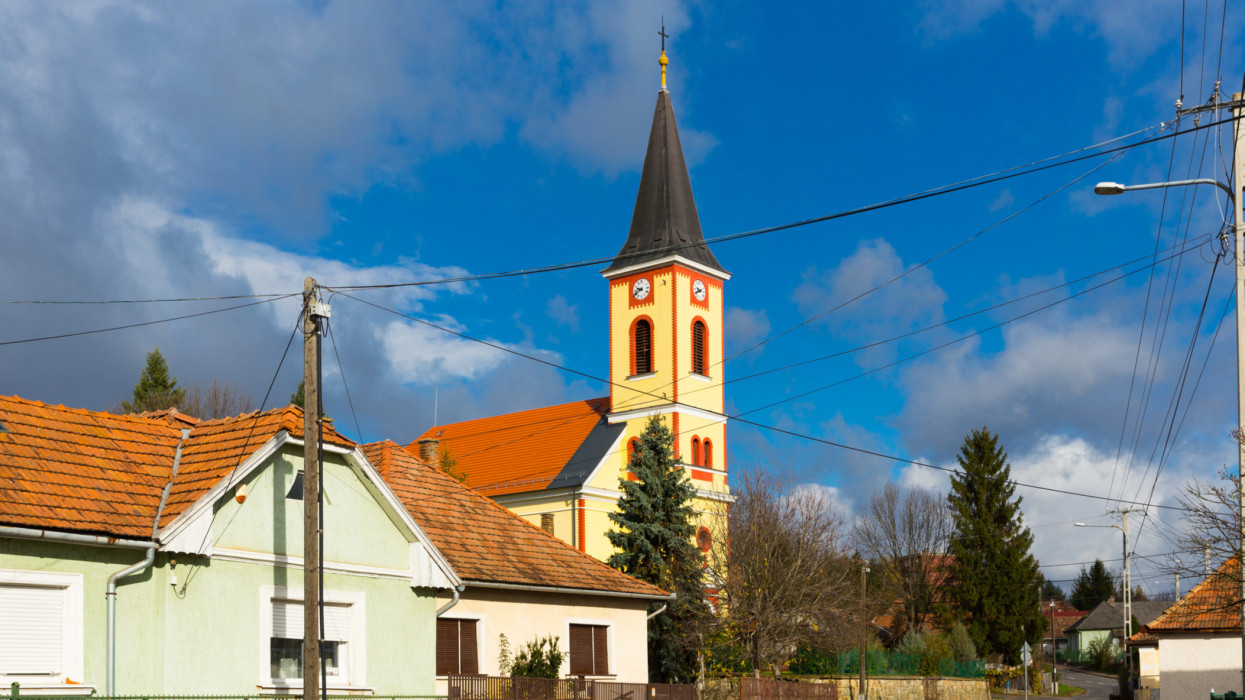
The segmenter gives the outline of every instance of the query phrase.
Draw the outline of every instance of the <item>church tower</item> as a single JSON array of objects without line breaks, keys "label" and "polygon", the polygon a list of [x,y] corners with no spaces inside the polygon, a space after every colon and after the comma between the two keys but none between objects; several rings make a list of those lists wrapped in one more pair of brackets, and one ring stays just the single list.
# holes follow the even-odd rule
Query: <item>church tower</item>
[{"label": "church tower", "polygon": [[[609,285],[611,391],[608,418],[611,424],[626,423],[624,443],[630,449],[620,450],[616,464],[625,477],[632,442],[638,438],[650,416],[661,415],[673,433],[675,456],[688,466],[690,479],[704,502],[696,504],[702,514],[724,511],[712,503],[729,500],[726,483],[723,366],[724,284],[730,277],[704,241],[665,77],[666,57],[661,53],[662,87],[658,94],[629,235],[618,255],[602,273]],[[708,550],[708,532],[702,531],[700,545]]]}]

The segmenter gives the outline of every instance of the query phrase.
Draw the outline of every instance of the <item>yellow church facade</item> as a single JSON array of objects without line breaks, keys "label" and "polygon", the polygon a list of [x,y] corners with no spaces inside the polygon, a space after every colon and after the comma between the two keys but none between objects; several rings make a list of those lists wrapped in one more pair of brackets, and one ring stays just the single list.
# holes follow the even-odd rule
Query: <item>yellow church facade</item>
[{"label": "yellow church facade", "polygon": [[630,230],[620,252],[602,274],[606,281],[609,322],[609,396],[430,428],[406,449],[428,462],[450,457],[471,487],[593,557],[605,560],[615,551],[605,535],[614,527],[608,516],[618,510],[622,481],[633,477],[628,471],[629,456],[650,418],[658,415],[674,436],[674,453],[698,495],[693,505],[699,519],[697,545],[707,553],[725,533],[725,514],[732,500],[728,484],[723,343],[725,284],[731,278],[704,242],[668,90],[659,92]]}]

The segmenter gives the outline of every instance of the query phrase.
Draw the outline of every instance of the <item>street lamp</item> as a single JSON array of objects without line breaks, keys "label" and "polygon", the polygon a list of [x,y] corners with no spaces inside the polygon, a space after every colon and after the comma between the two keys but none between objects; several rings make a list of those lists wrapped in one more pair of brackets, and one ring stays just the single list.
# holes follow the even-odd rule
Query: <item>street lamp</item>
[{"label": "street lamp", "polygon": [[1055,602],[1052,598],[1049,603],[1051,622],[1051,649],[1052,671],[1052,695],[1058,695],[1057,672],[1057,655],[1055,629],[1054,621],[1055,607]]},{"label": "street lamp", "polygon": [[1123,557],[1124,567],[1122,580],[1124,620],[1123,630],[1124,638],[1121,642],[1121,649],[1125,652],[1126,662],[1129,668],[1131,679],[1131,657],[1124,648],[1127,640],[1130,636],[1131,616],[1131,598],[1130,561],[1128,545],[1128,536],[1127,521],[1129,509],[1119,509],[1123,516],[1123,526],[1113,524],[1099,525],[1093,525],[1080,522],[1073,523],[1078,527],[1114,528],[1120,530],[1123,534]]},{"label": "street lamp", "polygon": [[1232,205],[1233,217],[1233,249],[1235,273],[1236,301],[1238,417],[1238,502],[1240,526],[1240,537],[1237,554],[1240,573],[1240,588],[1242,599],[1239,622],[1242,634],[1242,688],[1245,689],[1245,441],[1245,389],[1245,313],[1242,309],[1245,305],[1245,211],[1241,209],[1243,197],[1237,196],[1245,182],[1245,126],[1240,122],[1245,116],[1245,107],[1241,106],[1242,92],[1233,96],[1234,108],[1233,160],[1232,177],[1235,187],[1207,178],[1127,186],[1119,183],[1107,182],[1098,183],[1093,190],[1098,195],[1117,195],[1126,191],[1209,184],[1218,187],[1226,193]]}]

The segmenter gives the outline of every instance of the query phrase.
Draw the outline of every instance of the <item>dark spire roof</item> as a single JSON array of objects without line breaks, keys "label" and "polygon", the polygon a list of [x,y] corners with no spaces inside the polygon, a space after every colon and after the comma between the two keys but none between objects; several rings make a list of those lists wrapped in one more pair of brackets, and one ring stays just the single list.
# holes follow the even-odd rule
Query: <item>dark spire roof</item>
[{"label": "dark spire roof", "polygon": [[674,255],[678,255],[726,273],[704,241],[668,91],[660,90],[658,96],[629,235],[615,260],[604,270],[604,274],[629,266]]}]

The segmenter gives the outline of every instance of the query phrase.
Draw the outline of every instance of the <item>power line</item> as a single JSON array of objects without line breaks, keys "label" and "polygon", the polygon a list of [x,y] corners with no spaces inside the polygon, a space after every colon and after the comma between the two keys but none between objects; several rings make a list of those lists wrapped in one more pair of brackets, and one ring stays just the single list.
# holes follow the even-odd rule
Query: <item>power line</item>
[{"label": "power line", "polygon": [[297,296],[299,294],[287,294],[255,302],[197,313],[113,327],[16,340],[0,342],[0,346],[14,345],[75,337],[116,331],[154,325],[204,316],[251,307]]},{"label": "power line", "polygon": [[176,298],[129,299],[115,300],[0,300],[0,304],[19,305],[118,305],[156,303],[167,303],[209,301],[246,299],[257,298],[285,298],[291,295],[272,293],[268,294],[247,294],[216,296],[182,297]]},{"label": "power line", "polygon": [[[702,244],[708,244],[735,240],[767,234],[870,212],[998,182],[1094,158],[1102,157],[1234,121],[1235,116],[1124,145],[1056,162],[1047,162],[1067,155],[1097,148],[1102,144],[1084,147],[1067,153],[952,184],[826,215],[763,228],[705,239]],[[326,289],[337,292],[373,290],[470,282],[546,273],[608,263],[618,260],[626,260],[639,254],[624,254],[579,261],[524,269],[408,282],[376,285],[322,285]],[[645,251],[642,255],[673,253],[686,248],[703,245],[699,243],[672,245],[655,250]],[[1142,133],[1168,127],[1168,121],[1102,143],[1107,144]],[[1039,163],[1046,163],[1026,170],[1019,170]]]}]

